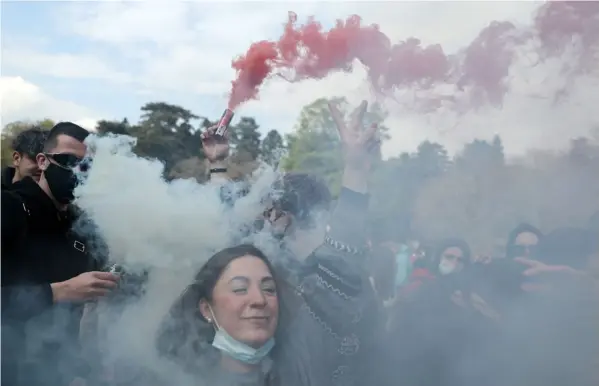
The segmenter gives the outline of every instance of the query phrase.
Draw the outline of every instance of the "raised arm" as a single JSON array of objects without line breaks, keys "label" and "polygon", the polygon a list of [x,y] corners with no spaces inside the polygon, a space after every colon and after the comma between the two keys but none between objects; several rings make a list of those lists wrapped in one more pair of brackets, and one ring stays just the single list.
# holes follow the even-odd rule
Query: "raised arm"
[{"label": "raised arm", "polygon": [[368,128],[363,127],[363,117],[367,107],[366,101],[354,111],[350,122],[346,123],[335,105],[329,104],[331,114],[339,131],[344,157],[344,167],[342,187],[336,207],[331,216],[324,244],[316,251],[314,257],[323,256],[342,258],[349,258],[355,263],[357,258],[361,262],[360,256],[364,254],[366,249],[366,232],[368,201],[368,180],[373,160],[379,154],[380,144],[376,124]]},{"label": "raised arm", "polygon": [[[363,129],[362,120],[367,105],[364,101],[354,113],[350,123],[346,124],[335,106],[329,106],[340,134],[345,163],[342,188],[336,207],[331,216],[324,243],[305,260],[296,290],[302,301],[302,314],[297,317],[299,329],[310,319],[320,328],[320,335],[309,329],[301,338],[312,352],[318,352],[319,356],[301,359],[305,364],[305,370],[318,377],[326,377],[317,381],[323,384],[363,384],[361,376],[371,371],[360,368],[361,364],[369,363],[368,359],[376,345],[376,335],[383,330],[373,290],[368,280],[365,264],[366,252],[366,225],[368,202],[367,178],[370,172],[372,157],[378,154],[379,144],[376,126]],[[293,340],[298,333],[293,332],[289,338],[291,346],[304,343]]]},{"label": "raised arm", "polygon": [[366,244],[366,223],[368,204],[367,181],[374,155],[378,155],[380,146],[376,126],[364,129],[361,123],[368,104],[364,101],[354,112],[350,123],[346,125],[335,105],[330,105],[331,113],[339,131],[343,148],[345,166],[342,190],[336,207],[331,217],[324,243],[306,260],[298,289],[312,314],[326,329],[337,330],[339,336],[351,334],[360,318],[370,304],[374,304],[373,292],[368,281],[364,264],[367,251]]}]

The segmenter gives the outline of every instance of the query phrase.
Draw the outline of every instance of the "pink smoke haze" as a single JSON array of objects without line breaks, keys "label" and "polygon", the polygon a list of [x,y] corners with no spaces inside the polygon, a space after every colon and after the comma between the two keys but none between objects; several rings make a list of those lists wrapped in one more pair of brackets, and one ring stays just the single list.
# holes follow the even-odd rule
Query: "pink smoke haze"
[{"label": "pink smoke haze", "polygon": [[538,7],[530,27],[519,28],[507,21],[492,21],[466,48],[454,55],[447,55],[440,45],[423,45],[415,36],[393,44],[377,25],[364,25],[358,14],[338,21],[332,29],[325,31],[320,23],[311,18],[304,25],[298,25],[296,14],[290,13],[279,41],[262,41],[253,44],[246,54],[233,61],[233,67],[238,73],[232,84],[229,107],[234,108],[246,101],[257,98],[259,89],[265,80],[274,75],[282,77],[291,83],[308,79],[320,79],[336,71],[351,72],[354,61],[358,60],[366,67],[373,89],[381,95],[392,97],[394,92],[407,89],[425,91],[431,91],[420,106],[423,111],[431,111],[455,101],[455,97],[432,92],[438,85],[453,85],[456,94],[467,94],[468,108],[475,108],[484,105],[500,106],[508,90],[507,81],[511,66],[516,58],[518,48],[533,42],[539,58],[546,59],[562,55],[572,44],[577,44],[578,53],[567,66],[582,71],[599,68],[599,2],[575,2],[549,1]]}]

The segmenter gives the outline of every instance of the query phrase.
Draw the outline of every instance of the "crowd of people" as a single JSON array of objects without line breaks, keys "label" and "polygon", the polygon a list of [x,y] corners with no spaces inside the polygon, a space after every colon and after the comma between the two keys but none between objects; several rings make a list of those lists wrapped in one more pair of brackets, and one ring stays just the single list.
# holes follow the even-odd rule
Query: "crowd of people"
[{"label": "crowd of people", "polygon": [[[110,252],[98,257],[88,240],[73,228],[75,221],[91,221],[73,202],[78,173],[94,167],[86,155],[88,131],[70,122],[58,123],[48,132],[36,128],[22,132],[13,143],[13,165],[2,174],[2,386],[120,385],[322,386],[326,385],[493,386],[587,386],[599,384],[599,297],[599,214],[591,215],[587,227],[555,229],[545,235],[531,224],[520,224],[510,233],[503,256],[479,257],[462,238],[424,241],[390,226],[368,227],[368,181],[380,143],[377,126],[362,127],[366,103],[361,104],[347,123],[333,104],[329,106],[340,136],[344,157],[342,188],[335,202],[324,182],[308,174],[282,173],[275,183],[282,193],[263,198],[262,216],[248,224],[243,238],[210,256],[172,305],[150,339],[158,362],[149,363],[119,354],[104,338],[111,318],[118,318],[125,308],[146,296],[144,285],[152,268],[133,274],[111,261]],[[202,136],[203,151],[209,163],[210,182],[220,187],[223,200],[233,206],[240,194],[232,194],[227,176],[228,140],[209,127]],[[277,242],[277,252],[261,250],[252,240],[252,234],[267,228]]]}]

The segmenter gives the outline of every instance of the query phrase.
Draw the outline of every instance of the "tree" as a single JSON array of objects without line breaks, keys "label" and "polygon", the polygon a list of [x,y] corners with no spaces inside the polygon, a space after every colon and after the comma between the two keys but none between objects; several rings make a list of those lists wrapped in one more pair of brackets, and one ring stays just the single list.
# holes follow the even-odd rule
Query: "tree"
[{"label": "tree", "polygon": [[448,169],[451,164],[445,148],[440,144],[424,141],[418,147],[417,152],[412,154],[404,153],[398,157],[389,159],[381,164],[374,174],[371,192],[372,196],[372,214],[383,221],[391,213],[409,224],[414,216],[413,209],[421,191],[428,181],[442,176]]},{"label": "tree", "polygon": [[282,156],[285,148],[283,139],[279,132],[273,129],[274,130],[270,130],[262,141],[261,148],[261,156],[263,161],[268,164],[276,168]]},{"label": "tree", "polygon": [[437,143],[433,143],[428,141],[424,141],[419,145],[416,153],[412,158],[412,168],[416,174],[424,178],[429,178],[439,176],[447,170],[450,164],[450,161],[446,149],[441,145]]},{"label": "tree", "polygon": [[47,119],[32,122],[22,121],[18,121],[7,124],[2,130],[1,137],[1,167],[3,168],[12,164],[12,155],[13,151],[12,147],[12,143],[18,134],[26,130],[36,127],[46,130],[50,130],[54,125],[54,121]]},{"label": "tree", "polygon": [[246,117],[241,117],[240,121],[237,125],[230,127],[230,141],[232,146],[240,159],[254,160],[258,159],[260,152],[260,146],[261,144],[260,139],[261,135],[259,131],[258,132],[259,127],[256,123],[254,118]]},{"label": "tree", "polygon": [[500,167],[505,165],[505,157],[502,142],[499,136],[495,136],[492,142],[477,139],[465,145],[465,146],[462,152],[456,159],[456,163],[459,167],[464,168],[472,172],[479,173],[491,168]]},{"label": "tree", "polygon": [[[338,133],[328,107],[326,99],[322,98],[304,107],[300,113],[299,121],[293,133],[287,136],[288,152],[286,157],[283,161],[284,170],[312,173],[324,179],[333,191],[337,190],[340,185],[340,175],[342,164]],[[347,103],[342,99],[337,98],[335,102],[340,106],[340,111],[345,113]]]},{"label": "tree", "polygon": [[117,135],[130,135],[130,125],[126,117],[121,121],[113,121],[101,120],[97,122],[96,127],[96,132],[100,135],[108,134],[109,133]]},{"label": "tree", "polygon": [[204,123],[195,128],[191,122],[195,120],[204,119],[181,107],[161,102],[152,102],[142,106],[142,116],[138,125],[131,126],[128,130],[131,135],[137,137],[138,141],[135,150],[139,155],[159,159],[164,162],[167,173],[179,161],[196,156],[202,159],[200,133],[199,129]]}]

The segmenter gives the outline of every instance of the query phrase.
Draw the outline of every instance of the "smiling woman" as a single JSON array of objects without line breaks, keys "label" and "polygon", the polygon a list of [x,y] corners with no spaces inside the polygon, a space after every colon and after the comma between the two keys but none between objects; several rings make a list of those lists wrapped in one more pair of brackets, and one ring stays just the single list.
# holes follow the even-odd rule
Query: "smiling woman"
[{"label": "smiling woman", "polygon": [[157,343],[159,353],[180,365],[188,372],[216,381],[209,384],[220,384],[232,378],[240,378],[253,384],[261,385],[266,383],[270,368],[269,355],[275,344],[275,333],[279,324],[279,292],[283,292],[277,280],[272,266],[264,254],[252,245],[240,245],[222,250],[211,257],[172,307],[158,336]]}]

